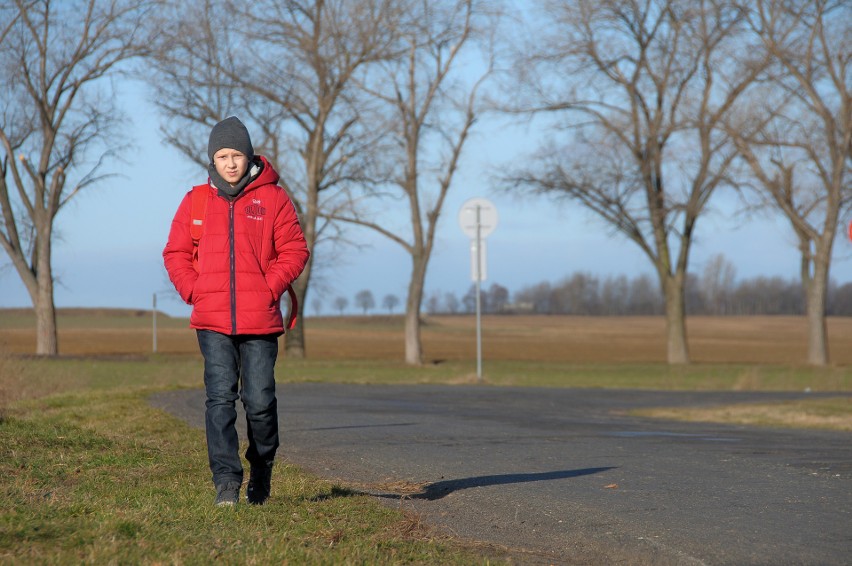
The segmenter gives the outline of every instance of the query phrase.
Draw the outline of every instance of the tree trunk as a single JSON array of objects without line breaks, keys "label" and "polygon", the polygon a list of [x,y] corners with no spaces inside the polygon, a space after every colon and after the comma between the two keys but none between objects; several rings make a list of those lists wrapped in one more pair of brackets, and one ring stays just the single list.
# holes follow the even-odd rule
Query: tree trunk
[{"label": "tree trunk", "polygon": [[46,291],[40,288],[39,293],[40,299],[35,303],[34,307],[36,318],[36,354],[46,356],[56,356],[58,353],[58,341],[55,306],[53,300],[51,291]]},{"label": "tree trunk", "polygon": [[421,255],[412,255],[413,268],[407,297],[405,319],[405,362],[410,365],[421,365],[423,360],[421,339],[420,308],[422,301],[425,282],[426,262]]},{"label": "tree trunk", "polygon": [[667,344],[667,363],[672,364],[686,364],[690,363],[686,334],[684,288],[680,277],[666,276],[663,286],[664,290]]},{"label": "tree trunk", "polygon": [[802,281],[805,294],[808,341],[808,349],[807,360],[808,364],[816,366],[824,366],[828,364],[829,355],[828,350],[825,310],[825,300],[827,291],[828,271],[827,263],[814,260],[814,276]]},{"label": "tree trunk", "polygon": [[51,262],[50,233],[41,230],[38,245],[37,272],[36,281],[37,285],[36,294],[32,297],[36,320],[36,354],[44,356],[56,356],[58,352],[58,338]]}]

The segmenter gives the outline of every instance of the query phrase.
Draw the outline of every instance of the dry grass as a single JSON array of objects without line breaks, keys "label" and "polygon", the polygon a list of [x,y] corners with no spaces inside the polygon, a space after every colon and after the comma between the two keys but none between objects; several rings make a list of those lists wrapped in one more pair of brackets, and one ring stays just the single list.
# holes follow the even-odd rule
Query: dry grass
[{"label": "dry grass", "polygon": [[634,415],[656,418],[682,420],[694,422],[718,422],[757,426],[787,427],[835,430],[852,432],[852,398],[845,397],[803,401],[754,404],[741,404],[716,407],[694,408],[668,408],[648,409],[633,411]]},{"label": "dry grass", "polygon": [[[492,360],[507,360],[582,363],[662,363],[666,361],[665,324],[663,317],[499,316],[484,316],[483,321],[483,357]],[[807,326],[804,316],[754,317],[692,317],[688,319],[688,337],[692,360],[698,363],[745,363],[795,365],[805,363]],[[382,317],[374,322],[371,317],[354,318],[344,320],[308,319],[306,335],[310,354],[324,358],[358,359],[384,358],[399,359],[403,356],[402,323]],[[464,360],[476,357],[475,322],[472,316],[432,316],[426,318],[422,333],[425,354],[429,360]],[[852,349],[847,346],[852,340],[852,318],[832,318],[828,320],[829,344],[833,365],[852,365]]]},{"label": "dry grass", "polygon": [[[664,363],[666,357],[664,320],[660,317],[494,316],[483,316],[483,356],[490,360],[504,360],[577,363]],[[794,316],[754,316],[750,317],[692,317],[688,319],[688,339],[692,360],[697,363],[766,364],[799,365],[806,361],[806,319]],[[369,316],[365,317],[308,317],[305,322],[308,357],[319,359],[401,360],[404,350],[402,318],[398,316]],[[60,350],[63,355],[112,355],[145,354],[152,351],[151,313],[143,311],[78,311],[59,313]],[[425,318],[422,333],[424,351],[427,361],[466,360],[476,358],[475,321],[473,316],[431,316]],[[0,311],[0,351],[27,355],[35,350],[35,337],[32,316],[23,311]],[[188,329],[188,321],[158,315],[158,352],[170,354],[197,354],[198,348],[194,332]],[[852,365],[852,318],[828,318],[831,364],[841,366]]]}]

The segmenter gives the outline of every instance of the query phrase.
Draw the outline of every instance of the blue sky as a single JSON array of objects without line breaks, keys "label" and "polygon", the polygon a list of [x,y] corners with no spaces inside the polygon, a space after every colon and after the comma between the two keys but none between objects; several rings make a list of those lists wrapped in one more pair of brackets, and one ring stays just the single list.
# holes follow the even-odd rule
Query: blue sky
[{"label": "blue sky", "polygon": [[[55,296],[57,307],[89,307],[150,308],[154,291],[159,293],[158,308],[174,316],[188,316],[189,310],[171,291],[160,258],[172,217],[181,197],[194,185],[207,179],[204,172],[162,141],[158,124],[162,118],[148,101],[145,86],[125,82],[118,94],[132,121],[122,130],[134,138],[135,147],[123,154],[125,163],[114,163],[111,168],[121,174],[88,189],[61,211],[57,219],[54,267],[58,282]],[[460,173],[445,204],[426,284],[427,291],[453,292],[461,297],[471,286],[469,240],[458,225],[458,212],[466,199],[484,196],[496,205],[500,222],[488,241],[487,287],[495,281],[512,291],[544,281],[555,282],[580,270],[597,276],[653,274],[651,264],[635,245],[619,236],[610,236],[608,228],[576,206],[559,205],[540,197],[519,198],[495,192],[488,182],[494,166],[512,161],[531,149],[536,136],[524,128],[483,122],[466,149]],[[792,234],[783,220],[770,217],[745,220],[731,217],[737,203],[733,197],[719,193],[712,203],[716,210],[699,221],[690,271],[700,273],[706,260],[721,252],[735,267],[738,280],[764,275],[797,278],[798,259]],[[331,303],[337,295],[347,297],[353,314],[355,293],[370,288],[378,302],[389,292],[405,299],[410,262],[401,247],[372,232],[351,230],[348,236],[366,247],[343,249],[332,262],[319,249],[315,276],[318,289],[322,289],[323,314],[335,313]],[[31,306],[29,297],[5,255],[0,261],[0,308]],[[832,277],[840,284],[852,281],[852,245],[843,237],[836,243]],[[314,315],[314,309],[308,304],[305,315]]]}]

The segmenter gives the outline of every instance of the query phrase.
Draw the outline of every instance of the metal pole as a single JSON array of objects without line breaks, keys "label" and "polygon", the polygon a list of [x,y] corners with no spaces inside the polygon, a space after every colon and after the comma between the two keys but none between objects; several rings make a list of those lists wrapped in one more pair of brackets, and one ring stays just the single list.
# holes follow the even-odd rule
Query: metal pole
[{"label": "metal pole", "polygon": [[157,354],[157,301],[156,292],[153,295],[153,310],[152,308],[153,317],[152,315],[153,327],[152,331],[153,337],[153,352]]},{"label": "metal pole", "polygon": [[481,207],[477,204],[476,209],[476,282],[475,286],[476,290],[476,330],[477,352],[477,378],[480,382],[482,378],[482,355],[481,332],[481,271],[481,233],[480,210]]}]

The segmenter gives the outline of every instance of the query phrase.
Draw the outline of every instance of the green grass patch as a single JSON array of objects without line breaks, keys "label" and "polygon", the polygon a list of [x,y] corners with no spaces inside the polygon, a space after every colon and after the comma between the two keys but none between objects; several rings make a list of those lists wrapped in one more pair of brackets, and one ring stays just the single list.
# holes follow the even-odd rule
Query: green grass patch
[{"label": "green grass patch", "polygon": [[148,388],[116,388],[108,390],[71,392],[16,404],[0,421],[0,502],[0,560],[22,563],[89,563],[256,564],[286,563],[341,564],[434,563],[458,564],[487,563],[488,559],[422,527],[417,518],[336,485],[318,479],[289,466],[278,466],[273,478],[273,496],[265,506],[240,505],[235,509],[215,509],[202,431],[194,430],[147,405]]},{"label": "green grass patch", "polygon": [[482,380],[477,379],[475,362],[448,361],[416,367],[399,362],[380,360],[294,360],[282,362],[278,369],[279,381],[304,381],[399,384],[428,383],[478,383],[503,386],[653,389],[699,391],[805,391],[849,391],[852,387],[852,367],[820,368],[805,366],[771,366],[747,364],[693,364],[682,366],[672,366],[664,364],[575,364],[560,362],[509,361],[501,360],[484,362]]}]

